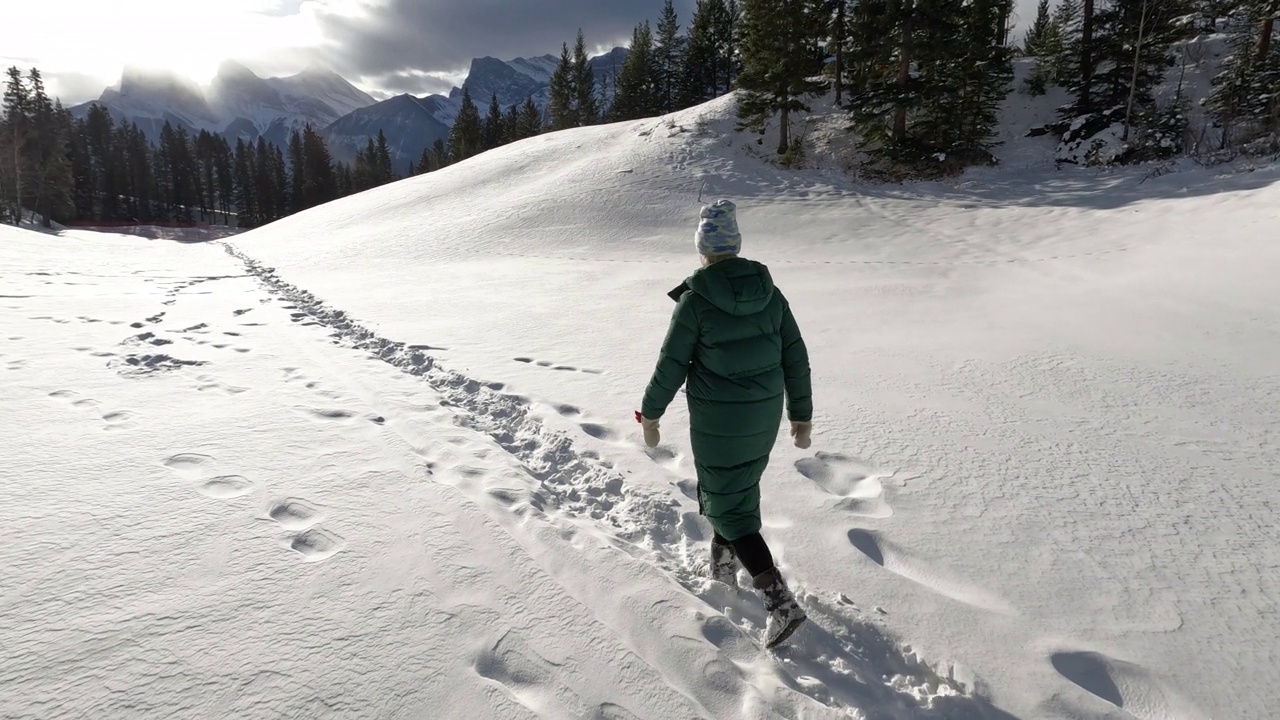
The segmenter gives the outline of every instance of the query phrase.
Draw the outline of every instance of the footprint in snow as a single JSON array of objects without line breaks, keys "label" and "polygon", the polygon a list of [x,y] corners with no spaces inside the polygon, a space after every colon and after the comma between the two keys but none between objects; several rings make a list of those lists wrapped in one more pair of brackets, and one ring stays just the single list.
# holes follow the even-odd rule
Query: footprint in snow
[{"label": "footprint in snow", "polygon": [[238,387],[225,384],[210,375],[203,375],[197,378],[198,383],[196,389],[201,392],[215,391],[230,395],[237,395],[248,391],[249,388]]},{"label": "footprint in snow", "polygon": [[585,368],[543,360],[538,360],[528,357],[515,357],[514,361],[526,364],[530,364],[555,371],[582,373],[596,375],[603,375],[604,371],[595,369]]},{"label": "footprint in snow", "polygon": [[657,448],[645,448],[644,452],[651,460],[669,469],[674,470],[680,466],[681,456],[673,450],[660,444]]},{"label": "footprint in snow", "polygon": [[117,410],[105,414],[100,417],[105,424],[104,430],[111,431],[115,431],[127,429],[134,426],[133,419],[136,413],[126,410]]},{"label": "footprint in snow", "polygon": [[357,413],[353,411],[342,409],[322,408],[310,408],[300,406],[294,409],[303,416],[318,422],[332,422],[343,423],[348,422],[356,417]]},{"label": "footprint in snow", "polygon": [[161,463],[180,476],[194,481],[209,472],[216,460],[211,456],[197,453],[180,453],[169,457]]},{"label": "footprint in snow", "polygon": [[[512,698],[529,708],[542,714],[552,710],[564,710],[553,706],[558,704],[554,680],[559,673],[560,664],[539,656],[516,631],[508,631],[490,648],[481,652],[472,665],[477,674],[502,686]],[[552,708],[545,707],[547,702],[554,703]],[[552,712],[555,716],[566,715],[561,712]]]},{"label": "footprint in snow", "polygon": [[216,468],[217,462],[212,456],[198,453],[179,453],[168,458],[162,463],[180,477],[194,483],[197,491],[206,497],[222,500],[229,500],[247,495],[257,489],[257,484],[243,476],[231,474],[219,475]]},{"label": "footprint in snow", "polygon": [[196,490],[207,497],[224,500],[241,497],[250,493],[255,489],[254,484],[243,476],[235,475],[228,475],[211,478],[200,483]]},{"label": "footprint in snow", "polygon": [[850,544],[869,560],[885,569],[941,595],[962,603],[997,614],[1012,615],[1016,612],[1011,604],[992,590],[961,578],[927,560],[918,557],[884,538],[881,533],[854,527],[847,534]]},{"label": "footprint in snow", "polygon": [[1142,720],[1163,720],[1167,718],[1177,718],[1185,720],[1207,718],[1205,714],[1142,666],[1093,651],[1060,651],[1049,655],[1050,663],[1061,676],[1098,698]]},{"label": "footprint in snow", "polygon": [[289,543],[289,547],[301,555],[303,561],[312,563],[327,560],[342,550],[345,545],[345,540],[339,535],[320,528],[312,528],[292,537]]},{"label": "footprint in snow", "polygon": [[293,498],[289,498],[272,504],[268,510],[268,515],[283,528],[290,530],[304,530],[318,523],[323,517],[320,510],[304,500]]},{"label": "footprint in snow", "polygon": [[801,459],[794,464],[799,473],[811,481],[821,490],[840,499],[835,507],[860,517],[882,519],[892,516],[893,510],[884,498],[883,478],[891,477],[892,473],[884,473],[859,460],[842,455],[819,452],[815,457]]},{"label": "footprint in snow", "polygon": [[588,435],[599,440],[612,441],[618,437],[617,433],[603,425],[595,423],[584,423],[579,427]]}]

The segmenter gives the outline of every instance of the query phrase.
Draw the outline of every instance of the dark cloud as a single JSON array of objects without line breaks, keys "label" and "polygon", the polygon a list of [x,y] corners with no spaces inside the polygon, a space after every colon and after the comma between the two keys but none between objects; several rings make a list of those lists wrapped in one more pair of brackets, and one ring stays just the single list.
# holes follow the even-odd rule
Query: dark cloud
[{"label": "dark cloud", "polygon": [[[323,52],[325,61],[347,77],[364,77],[385,88],[389,82],[407,91],[447,89],[420,75],[425,72],[452,73],[466,68],[473,57],[494,56],[505,59],[559,52],[562,42],[572,43],[581,26],[589,48],[625,43],[635,25],[646,20],[656,20],[664,0],[385,0],[382,7],[361,18],[319,12],[319,21],[328,42]],[[690,18],[694,0],[681,0],[675,3],[683,24]]]},{"label": "dark cloud", "polygon": [[425,74],[417,72],[394,72],[379,77],[377,82],[380,93],[385,96],[390,96],[408,93],[418,96],[436,93],[447,94],[452,87],[461,83],[460,79],[456,82],[446,77]]}]

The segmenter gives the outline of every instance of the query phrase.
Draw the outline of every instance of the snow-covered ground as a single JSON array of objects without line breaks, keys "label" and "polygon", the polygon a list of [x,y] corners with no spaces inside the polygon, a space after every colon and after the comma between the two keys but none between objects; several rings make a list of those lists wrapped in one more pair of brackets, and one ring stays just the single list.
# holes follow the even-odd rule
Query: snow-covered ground
[{"label": "snow-covered ground", "polygon": [[[1280,169],[1245,174],[1037,171],[1014,164],[947,184],[862,187],[827,171],[783,172],[751,156],[751,138],[730,135],[730,99],[667,118],[538,136],[444,170],[357,195],[220,242],[181,243],[81,232],[48,235],[0,229],[0,424],[10,436],[0,506],[8,541],[0,549],[0,715],[124,717],[1005,718],[1268,718],[1280,697],[1272,680],[1279,657],[1280,543],[1272,516],[1280,495],[1280,245],[1275,241]],[[700,194],[737,200],[747,256],[767,262],[794,307],[814,360],[815,448],[779,444],[764,486],[765,535],[814,620],[775,659],[755,647],[762,609],[752,594],[704,584],[707,526],[697,517],[684,407],[673,405],[658,451],[644,450],[633,417],[673,306],[665,293],[696,267],[691,238]],[[1044,139],[1023,141],[1019,152],[1053,152]]]}]

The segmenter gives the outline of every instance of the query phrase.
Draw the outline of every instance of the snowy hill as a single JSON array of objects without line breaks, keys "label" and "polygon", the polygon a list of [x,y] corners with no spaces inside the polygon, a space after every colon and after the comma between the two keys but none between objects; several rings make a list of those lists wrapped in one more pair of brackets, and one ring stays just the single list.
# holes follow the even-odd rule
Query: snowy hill
[{"label": "snowy hill", "polygon": [[[73,232],[54,237],[0,228],[1,419],[13,489],[0,502],[17,541],[0,547],[10,591],[2,597],[0,715],[660,718],[996,718],[1148,720],[1269,717],[1280,698],[1271,679],[1280,647],[1273,611],[1280,573],[1272,519],[1280,454],[1280,295],[1274,227],[1280,168],[1237,175],[1034,169],[1013,163],[948,184],[868,187],[832,171],[787,172],[755,157],[752,137],[732,134],[732,97],[668,117],[548,134],[290,217],[219,244],[183,244]],[[700,194],[738,201],[746,256],[768,263],[795,311],[813,358],[816,417],[813,449],[794,449],[782,431],[763,485],[764,532],[814,620],[775,658],[756,649],[762,607],[753,593],[705,584],[708,527],[697,515],[685,409],[679,400],[663,421],[664,445],[646,453],[633,417],[673,307],[665,293],[696,267],[691,240]],[[1041,138],[1023,140],[1026,152],[1054,149]]]}]

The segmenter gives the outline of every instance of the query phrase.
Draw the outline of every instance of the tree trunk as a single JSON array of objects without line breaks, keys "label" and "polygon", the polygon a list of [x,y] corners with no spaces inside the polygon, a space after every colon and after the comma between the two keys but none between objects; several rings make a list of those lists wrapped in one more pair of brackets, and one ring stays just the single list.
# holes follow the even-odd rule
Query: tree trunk
[{"label": "tree trunk", "polygon": [[19,130],[22,117],[19,111],[15,111],[10,121],[13,128],[13,154],[15,191],[14,204],[15,213],[14,226],[20,226],[22,213],[21,153],[22,145],[20,138]]},{"label": "tree trunk", "polygon": [[1081,48],[1081,86],[1079,98],[1080,111],[1087,112],[1091,109],[1091,86],[1093,74],[1092,47],[1094,4],[1094,0],[1084,0]]},{"label": "tree trunk", "polygon": [[783,155],[788,151],[790,146],[789,117],[788,111],[784,108],[781,112],[780,117],[780,137],[778,151],[778,155]]},{"label": "tree trunk", "polygon": [[1268,17],[1262,21],[1260,34],[1257,51],[1258,53],[1257,57],[1259,62],[1264,62],[1270,51],[1270,45],[1274,29],[1275,17]]},{"label": "tree trunk", "polygon": [[1142,4],[1137,40],[1135,46],[1131,84],[1126,109],[1122,141],[1127,142],[1129,138],[1133,106],[1136,92],[1136,84],[1138,77],[1142,46],[1144,41],[1145,23],[1147,18],[1148,0],[1144,0]]},{"label": "tree trunk", "polygon": [[845,19],[846,0],[837,0],[833,38],[835,47],[834,60],[834,66],[835,76],[834,80],[835,100],[837,106],[841,106],[843,89],[843,62]]},{"label": "tree trunk", "polygon": [[[903,22],[899,50],[900,58],[897,81],[897,86],[900,94],[904,93],[910,79],[911,56],[910,51],[910,38],[912,30],[912,17],[915,9],[908,2]],[[907,106],[900,100],[895,114],[893,130],[894,142],[900,144],[905,142],[907,133]]]}]

